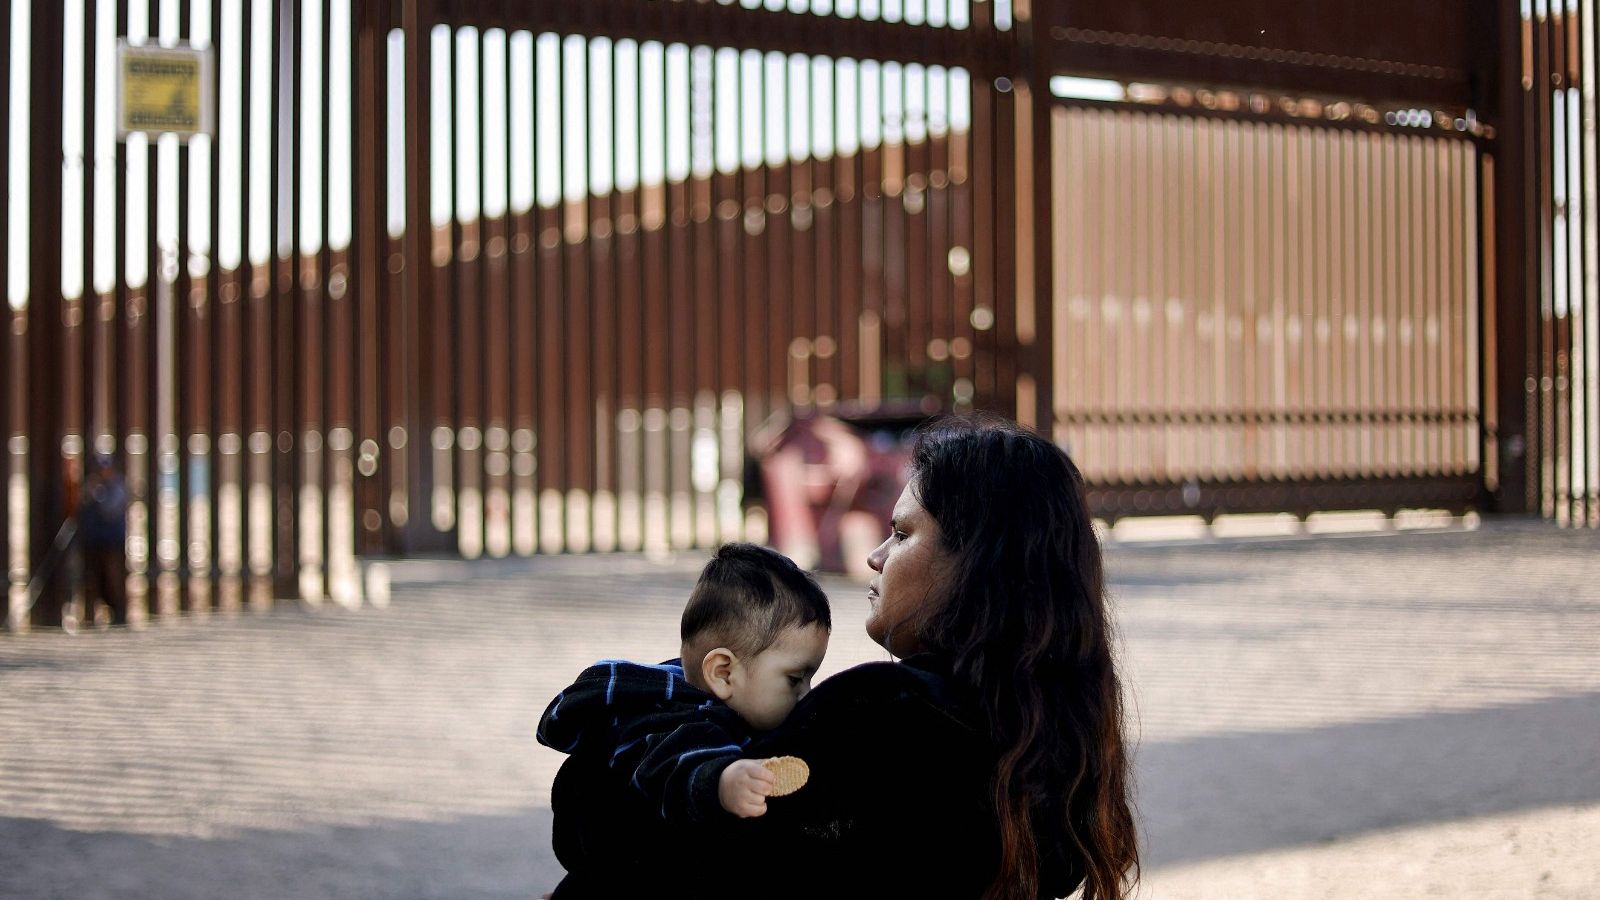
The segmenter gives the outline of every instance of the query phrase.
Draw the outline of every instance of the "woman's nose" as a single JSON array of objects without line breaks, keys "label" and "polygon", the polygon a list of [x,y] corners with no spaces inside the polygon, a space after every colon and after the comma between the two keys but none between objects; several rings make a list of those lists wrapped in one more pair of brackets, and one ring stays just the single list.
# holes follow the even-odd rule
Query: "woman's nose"
[{"label": "woman's nose", "polygon": [[867,562],[870,569],[877,572],[882,572],[884,560],[885,560],[890,539],[886,538],[882,543],[869,554]]}]

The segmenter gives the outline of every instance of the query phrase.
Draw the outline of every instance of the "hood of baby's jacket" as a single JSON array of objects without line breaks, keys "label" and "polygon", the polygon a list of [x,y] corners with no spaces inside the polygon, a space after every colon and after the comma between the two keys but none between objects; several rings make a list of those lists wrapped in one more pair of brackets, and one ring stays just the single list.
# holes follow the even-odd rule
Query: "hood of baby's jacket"
[{"label": "hood of baby's jacket", "polygon": [[541,719],[537,734],[540,743],[566,753],[589,747],[612,747],[616,744],[620,727],[640,716],[660,708],[662,704],[697,697],[709,698],[688,683],[678,659],[653,666],[621,660],[602,660],[584,670],[575,682],[552,700]]}]

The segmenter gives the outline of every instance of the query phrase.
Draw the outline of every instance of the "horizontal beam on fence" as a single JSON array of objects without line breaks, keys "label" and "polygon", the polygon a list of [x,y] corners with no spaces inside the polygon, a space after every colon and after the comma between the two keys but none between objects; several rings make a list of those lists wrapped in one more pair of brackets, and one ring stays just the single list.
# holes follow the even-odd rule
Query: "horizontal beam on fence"
[{"label": "horizontal beam on fence", "polygon": [[1086,491],[1092,515],[1111,520],[1133,516],[1188,514],[1211,518],[1217,515],[1374,509],[1389,512],[1415,508],[1444,509],[1461,512],[1478,507],[1482,482],[1477,476],[1440,477],[1361,477],[1355,478],[1300,478],[1279,481],[1259,479],[1115,484],[1095,484]]},{"label": "horizontal beam on fence", "polygon": [[[1460,69],[1439,69],[1383,60],[1348,60],[1305,52],[1270,50],[1248,59],[1244,54],[1259,48],[1212,43],[1204,52],[1173,49],[1201,42],[1158,38],[1153,36],[1064,28],[1051,29],[1052,56],[1059,61],[1059,70],[1094,76],[1176,80],[1217,85],[1249,85],[1370,98],[1403,97],[1421,102],[1471,105],[1474,85],[1470,74]],[[1315,56],[1327,60],[1316,64],[1299,60]],[[1354,67],[1356,62],[1372,64],[1371,71]]]},{"label": "horizontal beam on fence", "polygon": [[1476,422],[1477,410],[1473,408],[1427,409],[1258,409],[1244,410],[1190,409],[1147,410],[1118,408],[1098,411],[1088,410],[1063,411],[1056,416],[1057,423],[1064,424],[1135,425],[1202,425],[1289,424],[1295,425],[1324,424],[1376,425],[1381,424],[1464,424]]},{"label": "horizontal beam on fence", "polygon": [[1306,0],[1288,4],[1273,0],[1230,0],[1220,3],[1076,2],[1045,0],[1043,5],[1055,15],[1040,40],[1049,42],[1048,55],[1078,73],[1128,76],[1147,80],[1168,78],[1220,86],[1237,85],[1269,86],[1377,99],[1408,98],[1430,102],[1472,105],[1479,29],[1470,14],[1478,0],[1388,0],[1379,11],[1344,0]]},{"label": "horizontal beam on fence", "polygon": [[[1229,122],[1254,123],[1315,130],[1319,132],[1365,134],[1391,134],[1396,136],[1451,139],[1478,143],[1482,147],[1492,147],[1493,129],[1485,129],[1478,125],[1476,132],[1467,128],[1441,127],[1423,127],[1390,123],[1382,119],[1372,123],[1352,115],[1341,118],[1321,117],[1286,113],[1279,107],[1257,112],[1242,105],[1234,109],[1217,106],[1208,107],[1196,101],[1184,106],[1169,100],[1160,103],[1135,100],[1081,99],[1070,97],[1052,97],[1052,105],[1059,108],[1122,112],[1144,115],[1166,115],[1199,122],[1225,123]],[[1397,103],[1376,108],[1382,111],[1401,105]]]},{"label": "horizontal beam on fence", "polygon": [[989,78],[997,75],[1018,76],[1016,32],[1001,32],[985,26],[980,15],[975,17],[971,28],[955,29],[757,9],[701,2],[641,3],[636,0],[531,3],[514,1],[441,0],[432,4],[431,19],[458,27],[470,26],[699,45],[931,65],[960,66]]}]

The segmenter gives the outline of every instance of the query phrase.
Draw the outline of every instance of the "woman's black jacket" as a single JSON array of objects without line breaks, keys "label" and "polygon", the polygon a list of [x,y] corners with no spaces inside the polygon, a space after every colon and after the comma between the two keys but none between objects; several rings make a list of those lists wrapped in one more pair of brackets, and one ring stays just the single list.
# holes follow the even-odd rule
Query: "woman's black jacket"
[{"label": "woman's black jacket", "polygon": [[[809,692],[784,724],[747,747],[745,757],[800,756],[811,768],[810,783],[792,796],[770,799],[765,816],[740,820],[724,813],[697,825],[659,829],[627,837],[636,852],[603,884],[562,883],[561,900],[593,896],[712,897],[741,896],[783,898],[980,898],[994,878],[1001,850],[990,785],[998,757],[974,705],[956,694],[942,660],[925,654],[897,663],[868,663],[836,674]],[[1064,835],[1038,822],[1035,831],[1042,859],[1040,897],[1065,897],[1082,879],[1082,865]],[[558,776],[555,794],[582,783],[587,803],[630,804],[625,785],[600,783],[599,773],[568,773],[567,784]]]}]

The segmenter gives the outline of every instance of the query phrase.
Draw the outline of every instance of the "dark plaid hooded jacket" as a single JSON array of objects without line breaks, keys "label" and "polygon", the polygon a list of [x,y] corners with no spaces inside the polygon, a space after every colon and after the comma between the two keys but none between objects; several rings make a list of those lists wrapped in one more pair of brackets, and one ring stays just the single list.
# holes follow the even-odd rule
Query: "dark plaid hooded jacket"
[{"label": "dark plaid hooded jacket", "polygon": [[748,726],[725,704],[688,683],[679,659],[651,666],[622,660],[603,660],[589,667],[548,705],[536,733],[540,743],[568,754],[552,788],[553,842],[556,855],[569,874],[555,894],[559,898],[620,895],[638,888],[628,880],[650,873],[652,855],[669,841],[672,827],[705,821],[721,812],[717,791],[721,772],[752,738]]}]

